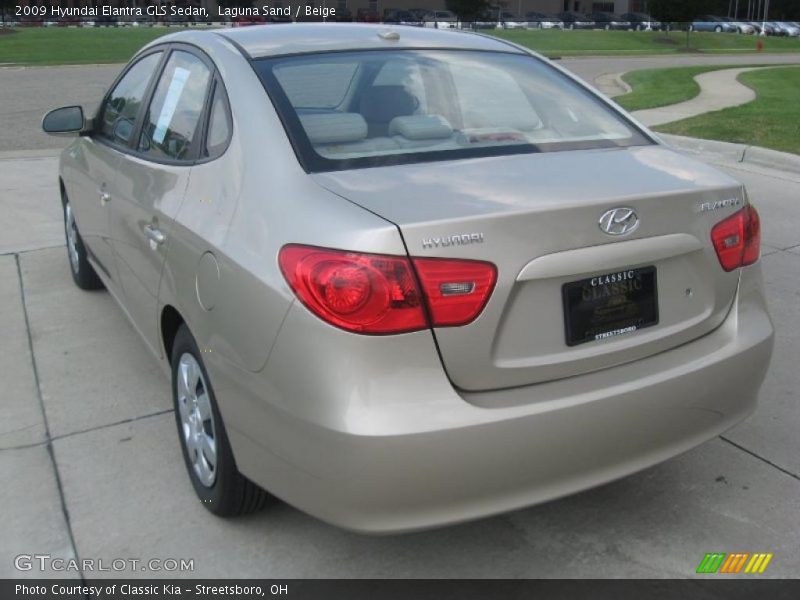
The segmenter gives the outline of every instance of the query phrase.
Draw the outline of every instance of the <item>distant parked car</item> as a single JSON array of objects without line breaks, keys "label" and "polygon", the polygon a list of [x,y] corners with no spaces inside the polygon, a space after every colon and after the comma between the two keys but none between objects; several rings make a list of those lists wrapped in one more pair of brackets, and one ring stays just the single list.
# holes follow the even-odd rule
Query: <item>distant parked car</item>
[{"label": "distant parked car", "polygon": [[800,36],[800,28],[795,24],[788,22],[779,22],[771,21],[767,23],[776,31],[776,35],[782,36],[786,36],[795,37]]},{"label": "distant parked car", "polygon": [[566,11],[558,14],[561,20],[562,20],[566,29],[595,29],[596,23],[588,18],[584,15],[573,11]]},{"label": "distant parked car", "polygon": [[452,29],[457,28],[458,18],[452,11],[446,10],[430,11],[424,18],[424,26],[441,29]]},{"label": "distant parked car", "polygon": [[265,17],[261,15],[238,15],[232,19],[232,27],[241,27],[258,25],[262,25],[266,23]]},{"label": "distant parked car", "polygon": [[356,13],[356,22],[373,23],[379,23],[381,19],[380,20],[380,15],[376,10],[367,8],[359,8]]},{"label": "distant parked car", "polygon": [[756,33],[755,27],[751,24],[747,22],[734,20],[733,18],[729,17],[720,17],[721,20],[732,25],[736,28],[738,33],[751,35]]},{"label": "distant parked car", "polygon": [[632,23],[620,16],[609,12],[598,11],[590,14],[588,19],[595,21],[596,27],[605,29],[606,30],[628,30],[632,28]]},{"label": "distant parked car", "polygon": [[646,13],[626,13],[620,16],[631,23],[633,29],[638,31],[649,30],[653,30],[657,31],[662,29],[662,23]]},{"label": "distant parked car", "polygon": [[353,16],[351,10],[345,7],[343,8],[337,8],[334,16],[333,21],[338,22],[353,22]]},{"label": "distant parked car", "polygon": [[80,26],[80,17],[76,16],[64,16],[66,17],[61,17],[57,19],[57,24],[59,27]]},{"label": "distant parked car", "polygon": [[760,22],[747,22],[754,28],[756,35],[775,35],[775,31],[773,27],[767,24]]},{"label": "distant parked car", "polygon": [[388,23],[415,26],[422,26],[423,24],[422,20],[418,18],[412,13],[406,10],[390,9],[385,9],[384,12],[383,22]]},{"label": "distant parked car", "polygon": [[564,29],[564,22],[558,17],[539,12],[529,12],[526,14],[527,26],[529,28],[544,29]]},{"label": "distant parked car", "polygon": [[523,29],[527,28],[527,22],[523,19],[507,11],[502,11],[500,14],[500,18],[497,25],[498,28],[509,29]]},{"label": "distant parked car", "polygon": [[724,21],[719,17],[708,15],[704,15],[694,20],[689,27],[690,31],[707,32],[724,32],[729,33],[738,32],[738,28],[734,24]]}]

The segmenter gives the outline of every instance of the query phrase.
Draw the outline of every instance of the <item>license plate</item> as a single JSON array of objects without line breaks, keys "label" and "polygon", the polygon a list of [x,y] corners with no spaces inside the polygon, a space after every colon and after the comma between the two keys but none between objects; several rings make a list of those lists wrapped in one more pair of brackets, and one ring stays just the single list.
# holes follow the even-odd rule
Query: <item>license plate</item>
[{"label": "license plate", "polygon": [[622,270],[564,284],[562,290],[567,345],[571,346],[631,333],[658,324],[657,280],[655,266],[642,267],[644,268]]}]

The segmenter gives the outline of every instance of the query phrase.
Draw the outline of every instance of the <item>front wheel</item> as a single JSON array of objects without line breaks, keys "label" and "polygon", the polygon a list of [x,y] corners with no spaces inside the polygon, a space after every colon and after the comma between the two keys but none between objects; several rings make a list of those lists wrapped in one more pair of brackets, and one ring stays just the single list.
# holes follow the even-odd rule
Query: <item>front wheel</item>
[{"label": "front wheel", "polygon": [[186,326],[182,325],[177,332],[172,349],[172,388],[176,422],[185,463],[191,481],[197,495],[203,506],[216,515],[225,517],[246,514],[262,508],[270,498],[269,494],[238,472],[233,455],[210,382],[209,377],[196,342]]},{"label": "front wheel", "polygon": [[63,203],[66,244],[71,273],[74,283],[80,288],[86,290],[102,289],[104,285],[88,260],[88,254],[82,238],[79,232],[72,207],[68,199],[64,196]]},{"label": "front wheel", "polygon": [[715,32],[717,33],[721,33],[723,30],[721,26],[717,26],[716,28],[715,26]]}]

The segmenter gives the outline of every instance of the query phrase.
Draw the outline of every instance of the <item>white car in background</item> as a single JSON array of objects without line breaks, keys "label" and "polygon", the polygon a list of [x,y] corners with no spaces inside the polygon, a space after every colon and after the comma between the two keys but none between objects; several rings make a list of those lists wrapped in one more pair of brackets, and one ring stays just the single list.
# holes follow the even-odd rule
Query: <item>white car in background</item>
[{"label": "white car in background", "polygon": [[438,11],[430,11],[424,18],[424,27],[442,29],[454,29],[458,28],[458,18],[452,11],[444,10]]},{"label": "white car in background", "polygon": [[508,29],[527,29],[527,22],[521,18],[507,11],[504,11],[500,13],[499,19],[497,24],[497,28]]},{"label": "white car in background", "polygon": [[527,21],[526,26],[529,29],[564,29],[564,22],[554,16],[539,12],[528,12],[525,16]]}]

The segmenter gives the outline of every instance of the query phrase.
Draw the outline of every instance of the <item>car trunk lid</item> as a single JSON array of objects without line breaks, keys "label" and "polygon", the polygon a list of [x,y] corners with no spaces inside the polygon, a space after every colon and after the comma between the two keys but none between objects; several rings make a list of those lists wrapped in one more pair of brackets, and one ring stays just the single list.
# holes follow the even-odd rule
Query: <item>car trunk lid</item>
[{"label": "car trunk lid", "polygon": [[[319,184],[398,225],[411,257],[444,257],[490,261],[498,267],[497,286],[479,318],[464,326],[434,328],[443,364],[454,385],[465,390],[484,390],[518,386],[568,377],[639,359],[677,346],[710,332],[722,322],[730,307],[738,285],[738,273],[723,271],[710,241],[710,229],[744,202],[742,186],[722,173],[659,146],[507,156],[313,174]],[[574,282],[634,273],[637,279],[654,270],[655,323],[630,332],[572,345],[565,324],[564,288],[575,288]],[[632,232],[614,237],[599,228],[600,217],[614,208],[633,209],[640,223]],[[610,301],[594,306],[612,312],[621,308]],[[593,293],[588,284],[576,293]]]}]

